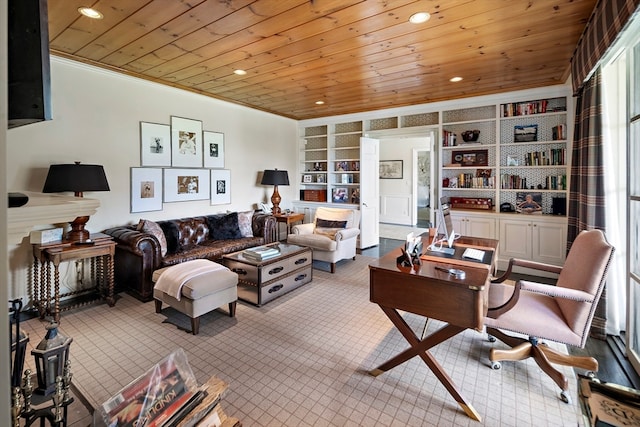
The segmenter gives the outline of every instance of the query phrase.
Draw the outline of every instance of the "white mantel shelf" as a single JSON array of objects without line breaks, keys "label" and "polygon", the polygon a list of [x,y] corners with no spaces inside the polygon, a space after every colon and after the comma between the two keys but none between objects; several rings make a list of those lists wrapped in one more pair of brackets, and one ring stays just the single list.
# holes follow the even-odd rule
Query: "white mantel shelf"
[{"label": "white mantel shelf", "polygon": [[7,238],[9,244],[20,244],[23,238],[28,235],[34,227],[52,224],[56,224],[70,222],[79,216],[92,216],[100,205],[100,201],[96,199],[32,192],[21,192],[29,197],[29,201],[24,205],[20,207],[8,208],[7,223],[8,230]]}]

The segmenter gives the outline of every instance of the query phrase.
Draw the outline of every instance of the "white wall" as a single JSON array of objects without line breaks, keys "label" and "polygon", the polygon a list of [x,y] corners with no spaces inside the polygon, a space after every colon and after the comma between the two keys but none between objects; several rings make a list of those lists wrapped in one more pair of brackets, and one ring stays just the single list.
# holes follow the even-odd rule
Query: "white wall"
[{"label": "white wall", "polygon": [[[165,219],[233,210],[250,210],[256,202],[269,200],[274,188],[259,185],[259,173],[266,169],[296,170],[297,122],[290,119],[107,71],[68,60],[51,57],[52,106],[53,120],[12,129],[7,132],[7,183],[10,191],[41,191],[50,164],[80,162],[103,165],[111,188],[110,192],[85,193],[85,197],[100,199],[101,206],[86,226],[90,231],[96,232],[112,226],[136,222],[142,217],[152,219]],[[211,206],[209,201],[165,203],[163,211],[130,214],[130,167],[140,166],[140,121],[169,124],[171,115],[203,121],[203,130],[225,133],[225,168],[231,170],[231,204]],[[10,255],[10,297],[23,295],[27,278],[25,268],[31,263],[30,246],[26,238]],[[282,207],[289,208],[296,197],[294,186],[280,186],[279,190],[283,200]]]},{"label": "white wall", "polygon": [[412,220],[413,192],[413,148],[430,149],[430,140],[426,137],[386,137],[380,139],[380,160],[403,160],[403,175],[402,179],[380,179],[380,222],[408,225],[414,225]]}]

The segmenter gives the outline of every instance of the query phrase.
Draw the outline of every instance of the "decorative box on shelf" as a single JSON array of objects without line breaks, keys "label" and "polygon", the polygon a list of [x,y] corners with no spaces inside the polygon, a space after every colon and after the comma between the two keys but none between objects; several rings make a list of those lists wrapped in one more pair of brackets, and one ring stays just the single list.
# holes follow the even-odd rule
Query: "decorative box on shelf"
[{"label": "decorative box on shelf", "polygon": [[326,194],[326,190],[300,190],[300,196],[301,200],[305,201],[322,202],[327,202]]},{"label": "decorative box on shelf", "polygon": [[63,240],[62,239],[63,229],[61,228],[51,228],[53,229],[39,230],[30,232],[30,244],[44,244]]},{"label": "decorative box on shelf", "polygon": [[464,209],[468,209],[489,210],[493,209],[493,198],[476,198],[454,197],[450,197],[450,204],[452,208]]}]

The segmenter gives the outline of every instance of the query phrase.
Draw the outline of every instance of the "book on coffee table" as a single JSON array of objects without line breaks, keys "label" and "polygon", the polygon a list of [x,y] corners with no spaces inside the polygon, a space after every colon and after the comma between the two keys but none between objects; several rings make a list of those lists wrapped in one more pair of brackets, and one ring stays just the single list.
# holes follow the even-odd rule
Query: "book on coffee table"
[{"label": "book on coffee table", "polygon": [[243,251],[243,256],[252,260],[260,261],[274,257],[280,254],[279,249],[272,247],[264,246],[259,247],[250,248]]}]

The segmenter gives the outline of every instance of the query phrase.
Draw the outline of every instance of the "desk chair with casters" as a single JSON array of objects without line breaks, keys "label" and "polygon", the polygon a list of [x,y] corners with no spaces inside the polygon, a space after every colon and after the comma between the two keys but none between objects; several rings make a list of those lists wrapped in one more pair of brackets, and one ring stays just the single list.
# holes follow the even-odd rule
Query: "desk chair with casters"
[{"label": "desk chair with casters", "polygon": [[[574,241],[562,267],[512,258],[506,272],[501,276],[493,280],[489,290],[489,309],[484,323],[491,342],[498,339],[512,348],[507,350],[492,348],[490,354],[493,369],[501,369],[500,361],[517,361],[532,357],[540,367],[562,390],[560,398],[570,404],[567,378],[550,363],[584,369],[594,374],[599,369],[596,358],[569,355],[550,348],[543,340],[552,341],[582,348],[586,342],[598,302],[604,287],[607,271],[614,249],[607,241],[603,232],[599,230],[582,231]],[[510,275],[514,265],[559,274],[556,286],[522,280],[516,281],[515,286],[503,283]],[[528,338],[509,335],[503,331],[524,335]]]}]

